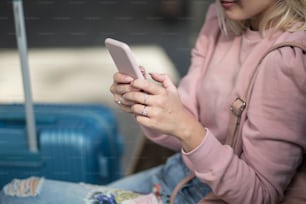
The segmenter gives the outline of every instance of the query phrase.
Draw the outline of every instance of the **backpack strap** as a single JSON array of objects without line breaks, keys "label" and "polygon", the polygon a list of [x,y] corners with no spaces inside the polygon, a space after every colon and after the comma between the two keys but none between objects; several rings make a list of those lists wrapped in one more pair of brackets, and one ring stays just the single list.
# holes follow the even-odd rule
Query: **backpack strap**
[{"label": "backpack strap", "polygon": [[182,188],[182,187],[194,178],[195,178],[195,174],[192,172],[189,174],[180,181],[175,187],[171,194],[170,199],[170,204],[174,204],[175,198],[177,194]]},{"label": "backpack strap", "polygon": [[293,42],[286,42],[278,44],[277,44],[273,46],[265,52],[265,53],[260,59],[255,69],[250,77],[249,82],[250,82],[247,86],[243,88],[239,94],[240,94],[233,102],[230,108],[231,113],[230,116],[229,126],[228,133],[225,144],[232,146],[236,154],[240,155],[242,150],[241,149],[238,144],[240,139],[241,139],[240,128],[240,124],[245,121],[246,115],[245,113],[243,116],[243,113],[251,96],[251,89],[253,86],[258,72],[258,68],[260,64],[261,64],[265,57],[273,51],[283,47],[297,47],[305,51],[306,53],[306,45],[305,45],[301,43],[292,41]]}]

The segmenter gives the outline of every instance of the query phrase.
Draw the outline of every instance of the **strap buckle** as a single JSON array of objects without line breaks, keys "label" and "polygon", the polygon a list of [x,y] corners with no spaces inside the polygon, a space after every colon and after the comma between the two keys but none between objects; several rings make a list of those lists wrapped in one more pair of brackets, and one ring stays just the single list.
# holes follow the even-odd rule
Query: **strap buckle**
[{"label": "strap buckle", "polygon": [[242,114],[246,107],[246,102],[240,98],[238,96],[232,104],[230,110],[235,116],[240,117]]}]

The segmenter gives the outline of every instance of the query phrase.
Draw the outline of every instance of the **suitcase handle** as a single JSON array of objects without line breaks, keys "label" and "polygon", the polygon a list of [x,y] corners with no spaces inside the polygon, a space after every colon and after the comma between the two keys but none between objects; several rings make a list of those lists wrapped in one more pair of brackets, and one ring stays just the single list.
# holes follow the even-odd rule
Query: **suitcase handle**
[{"label": "suitcase handle", "polygon": [[28,61],[26,36],[24,18],[22,0],[13,0],[13,8],[15,24],[16,35],[17,43],[19,51],[19,55],[21,64],[23,84],[25,99],[25,108],[27,128],[29,150],[32,152],[37,152],[38,150],[37,146],[37,142],[35,122],[35,118],[33,109],[33,105],[31,92],[31,88],[29,70]]},{"label": "suitcase handle", "polygon": [[[26,122],[26,119],[25,119],[23,114],[21,113],[10,113],[10,115],[5,115],[7,116],[0,115],[0,127],[3,126],[7,127],[5,126],[12,124],[12,125],[17,124],[23,124],[23,127]],[[35,118],[35,123],[40,124],[52,124],[56,123],[57,119],[55,116],[43,115],[39,115],[39,116]]]}]

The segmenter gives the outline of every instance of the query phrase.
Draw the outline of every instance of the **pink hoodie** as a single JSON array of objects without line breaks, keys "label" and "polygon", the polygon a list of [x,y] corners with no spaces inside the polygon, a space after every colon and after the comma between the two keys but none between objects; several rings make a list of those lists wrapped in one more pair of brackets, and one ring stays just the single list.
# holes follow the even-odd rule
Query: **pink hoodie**
[{"label": "pink hoodie", "polygon": [[210,202],[204,198],[199,203],[219,203],[250,204],[270,204],[277,203],[283,197],[283,193],[296,171],[297,167],[300,163],[306,148],[306,55],[300,48],[286,47],[277,50],[268,55],[260,66],[260,70],[257,76],[251,100],[248,105],[247,119],[242,128],[242,146],[243,152],[240,157],[235,155],[231,147],[224,145],[229,121],[229,108],[239,84],[244,78],[240,71],[248,68],[247,62],[260,55],[272,45],[293,40],[306,42],[306,32],[302,31],[293,33],[285,32],[279,32],[269,39],[263,38],[259,32],[248,30],[241,36],[234,35],[226,36],[219,29],[215,5],[211,5],[205,23],[198,37],[195,47],[192,51],[192,62],[188,73],[182,80],[179,87],[180,97],[185,106],[207,129],[207,133],[201,144],[191,152],[186,153],[182,151],[180,143],[173,137],[161,134],[147,128],[142,127],[147,137],[159,144],[175,150],[181,150],[185,162],[189,168],[193,170],[198,178],[209,185],[220,200]]}]

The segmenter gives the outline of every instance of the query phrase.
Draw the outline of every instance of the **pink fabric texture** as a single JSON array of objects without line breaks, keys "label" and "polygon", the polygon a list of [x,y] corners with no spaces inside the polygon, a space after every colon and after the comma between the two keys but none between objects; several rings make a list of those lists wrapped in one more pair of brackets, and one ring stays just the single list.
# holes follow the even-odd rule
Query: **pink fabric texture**
[{"label": "pink fabric texture", "polygon": [[173,137],[142,127],[148,138],[163,146],[182,152],[186,165],[193,170],[198,178],[209,185],[220,200],[209,202],[204,199],[199,203],[236,203],[269,204],[278,203],[283,196],[284,191],[293,177],[306,149],[306,107],[306,55],[300,48],[287,47],[281,48],[268,55],[260,66],[260,70],[257,76],[251,100],[248,105],[247,114],[247,119],[242,128],[242,144],[243,152],[240,157],[234,154],[232,148],[224,144],[227,132],[230,110],[230,105],[241,81],[245,79],[240,70],[248,69],[248,62],[257,57],[274,44],[295,40],[302,41],[306,44],[306,31],[292,32],[279,32],[268,38],[264,38],[259,32],[248,30],[242,35],[224,35],[219,28],[215,5],[211,5],[205,23],[198,37],[195,47],[192,51],[192,59],[189,71],[178,86],[181,99],[185,106],[207,129],[207,133],[201,144],[191,152],[186,153],[182,151],[180,143]]}]

